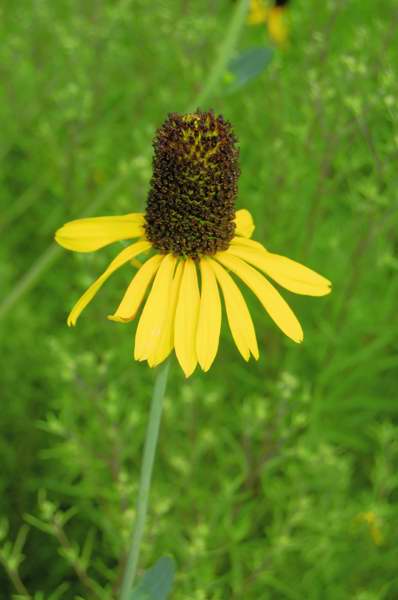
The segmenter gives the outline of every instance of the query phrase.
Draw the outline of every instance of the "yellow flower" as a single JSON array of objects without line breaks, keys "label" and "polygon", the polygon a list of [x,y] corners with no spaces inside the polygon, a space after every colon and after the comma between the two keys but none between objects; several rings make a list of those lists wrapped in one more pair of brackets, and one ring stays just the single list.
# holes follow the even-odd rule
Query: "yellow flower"
[{"label": "yellow flower", "polygon": [[86,291],[69,313],[68,325],[75,325],[78,317],[112,273],[138,256],[144,255],[144,262],[132,279],[118,307],[109,319],[124,323],[132,321],[143,304],[135,336],[134,358],[153,367],[164,361],[173,349],[186,376],[191,375],[198,364],[206,372],[212,364],[218,351],[222,316],[221,293],[232,337],[241,355],[247,362],[252,354],[256,360],[259,355],[255,331],[247,305],[233,275],[248,286],[280,329],[296,343],[303,340],[302,326],[281,295],[263,274],[294,293],[320,297],[330,292],[330,282],[310,269],[285,257],[269,252],[259,243],[250,239],[254,229],[252,217],[245,208],[234,212],[239,172],[238,151],[230,124],[211,112],[198,112],[190,115],[171,114],[157,133],[154,143],[153,175],[145,213],[136,213],[119,216],[87,218],[69,222],[57,231],[55,238],[62,247],[79,252],[92,252],[114,242],[139,238],[119,253],[104,272]]},{"label": "yellow flower", "polygon": [[373,542],[377,546],[382,545],[383,541],[383,537],[380,526],[380,521],[377,515],[372,511],[366,511],[361,513],[357,516],[357,520],[366,523],[368,526],[371,538]]},{"label": "yellow flower", "polygon": [[248,17],[248,23],[252,25],[257,25],[263,23],[267,25],[269,35],[276,44],[282,46],[286,44],[288,37],[288,30],[286,16],[286,11],[288,0],[275,0],[272,7],[265,6],[263,0],[251,0],[250,10]]}]

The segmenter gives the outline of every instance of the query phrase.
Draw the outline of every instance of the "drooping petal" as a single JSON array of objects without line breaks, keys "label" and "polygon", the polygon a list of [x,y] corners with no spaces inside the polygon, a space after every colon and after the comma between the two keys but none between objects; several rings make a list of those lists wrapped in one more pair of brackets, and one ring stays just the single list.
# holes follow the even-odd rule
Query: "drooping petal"
[{"label": "drooping petal", "polygon": [[146,360],[151,354],[158,343],[167,313],[167,300],[169,296],[173,278],[174,271],[177,259],[172,254],[167,254],[162,259],[149,295],[142,312],[137,328],[135,342],[134,356],[136,360]]},{"label": "drooping petal", "polygon": [[250,352],[257,360],[259,355],[255,331],[253,323],[246,303],[238,287],[230,276],[221,265],[211,259],[206,259],[213,270],[223,293],[228,320],[232,336],[239,351],[245,360],[248,361],[250,357]]},{"label": "drooping petal", "polygon": [[155,255],[148,260],[141,266],[128,287],[121,302],[113,315],[109,315],[108,319],[119,322],[127,322],[133,320],[143,300],[148,287],[156,273],[159,267],[163,257],[160,255]]},{"label": "drooping petal", "polygon": [[303,265],[286,257],[268,252],[262,245],[257,242],[240,238],[235,238],[231,244],[227,252],[244,260],[259,269],[265,273],[280,285],[286,289],[297,294],[313,296],[322,296],[331,293],[331,282],[327,279],[314,271]]},{"label": "drooping petal", "polygon": [[186,377],[189,377],[195,369],[197,364],[196,343],[196,335],[199,309],[200,299],[199,289],[195,262],[189,258],[184,261],[184,265],[176,309],[175,319],[174,342],[176,355]]},{"label": "drooping petal", "polygon": [[150,356],[148,356],[148,364],[152,367],[157,366],[165,360],[172,350],[174,346],[174,329],[176,308],[180,287],[183,268],[183,263],[181,262],[177,265],[172,284],[170,294],[170,298],[164,300],[168,301],[167,315],[165,320],[159,342]]},{"label": "drooping petal", "polygon": [[218,349],[222,316],[221,305],[217,283],[213,270],[205,259],[200,260],[201,278],[201,294],[196,342],[196,348],[198,361],[203,371],[208,371],[214,360]]},{"label": "drooping petal", "polygon": [[143,226],[144,222],[144,217],[143,213],[134,213],[126,215],[102,217],[86,218],[70,221],[55,232],[55,239],[57,243],[67,249],[78,252],[91,252],[99,249],[114,242],[133,238],[143,236],[144,232]]},{"label": "drooping petal", "polygon": [[251,213],[245,209],[241,209],[235,212],[235,221],[236,225],[235,234],[238,236],[242,236],[245,238],[250,238],[254,231],[255,227],[253,219]]},{"label": "drooping petal", "polygon": [[139,241],[127,247],[119,253],[117,257],[113,260],[104,272],[85,292],[73,307],[68,317],[67,322],[68,326],[73,326],[75,325],[80,314],[93,298],[105,282],[110,276],[114,272],[124,264],[130,261],[134,257],[149,249],[152,245],[146,241]]},{"label": "drooping petal", "polygon": [[303,339],[303,332],[300,324],[293,312],[277,290],[267,281],[263,275],[239,258],[226,252],[222,252],[215,255],[215,257],[219,262],[232,271],[249,287],[258,298],[265,309],[281,330],[289,337],[299,344]]},{"label": "drooping petal", "polygon": [[236,245],[243,246],[250,249],[259,250],[263,250],[267,251],[263,244],[255,240],[249,239],[246,237],[240,235],[236,235],[231,241],[231,245]]}]

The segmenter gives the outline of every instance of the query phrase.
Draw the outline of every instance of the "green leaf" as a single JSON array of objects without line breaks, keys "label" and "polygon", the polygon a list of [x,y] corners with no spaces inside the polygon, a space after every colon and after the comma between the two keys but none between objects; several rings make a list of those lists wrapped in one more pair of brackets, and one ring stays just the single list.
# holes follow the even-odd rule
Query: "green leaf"
[{"label": "green leaf", "polygon": [[254,47],[242,52],[229,62],[229,69],[228,78],[232,80],[228,88],[230,91],[234,91],[244,86],[250,81],[261,74],[270,63],[273,56],[273,49],[266,47]]},{"label": "green leaf", "polygon": [[166,600],[171,590],[175,574],[175,561],[170,557],[161,557],[155,564],[155,565],[146,572],[140,581],[138,585],[132,592],[129,600]]}]

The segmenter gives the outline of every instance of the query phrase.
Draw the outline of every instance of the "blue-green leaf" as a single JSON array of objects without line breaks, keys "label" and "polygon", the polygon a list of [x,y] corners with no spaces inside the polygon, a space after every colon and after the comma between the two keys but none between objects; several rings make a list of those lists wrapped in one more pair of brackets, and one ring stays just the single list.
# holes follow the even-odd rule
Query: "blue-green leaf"
[{"label": "blue-green leaf", "polygon": [[273,52],[272,48],[265,47],[254,47],[242,52],[230,61],[229,66],[229,71],[227,77],[231,82],[227,89],[232,92],[245,85],[251,80],[261,74],[270,63],[273,56]]},{"label": "blue-green leaf", "polygon": [[171,590],[175,574],[175,561],[170,557],[161,557],[144,575],[136,587],[131,593],[130,600],[166,600],[168,597]]}]

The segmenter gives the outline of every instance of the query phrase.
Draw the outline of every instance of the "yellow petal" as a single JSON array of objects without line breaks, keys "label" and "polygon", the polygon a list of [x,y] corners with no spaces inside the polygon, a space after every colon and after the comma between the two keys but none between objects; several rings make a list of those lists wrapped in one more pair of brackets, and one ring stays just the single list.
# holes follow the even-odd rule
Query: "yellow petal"
[{"label": "yellow petal", "polygon": [[235,221],[236,225],[235,234],[238,236],[242,236],[246,238],[250,238],[254,231],[255,227],[253,219],[250,212],[245,209],[241,209],[235,212]]},{"label": "yellow petal", "polygon": [[158,269],[163,257],[159,255],[155,255],[144,263],[144,265],[140,267],[127,289],[121,302],[114,314],[108,316],[108,319],[120,322],[127,322],[133,320],[143,300],[148,287]]},{"label": "yellow petal", "polygon": [[277,44],[283,46],[287,42],[288,36],[288,29],[286,19],[285,8],[277,6],[270,9],[268,13],[267,22],[268,29],[271,39]]},{"label": "yellow petal", "polygon": [[203,259],[209,263],[219,283],[223,293],[228,320],[232,336],[239,351],[246,361],[250,359],[250,351],[257,360],[259,355],[255,331],[253,323],[246,303],[238,287],[228,273],[216,262],[210,259]]},{"label": "yellow petal", "polygon": [[55,239],[58,244],[69,250],[80,252],[91,252],[103,247],[116,241],[124,240],[144,235],[144,215],[141,213],[133,213],[121,216],[86,218],[72,221],[67,223],[58,230],[55,235]]},{"label": "yellow petal", "polygon": [[148,363],[150,367],[157,366],[165,360],[172,350],[174,346],[174,330],[176,306],[179,293],[183,267],[183,263],[181,261],[177,266],[173,280],[170,293],[170,298],[168,304],[167,315],[163,327],[159,342],[152,354],[148,358]]},{"label": "yellow petal", "polygon": [[171,253],[163,257],[157,273],[150,293],[146,302],[139,321],[136,332],[134,356],[136,360],[146,360],[151,354],[158,343],[167,313],[168,301],[175,267],[177,259]]},{"label": "yellow petal", "polygon": [[213,271],[207,261],[203,259],[200,261],[201,277],[201,295],[197,333],[196,346],[198,361],[203,371],[208,371],[212,364],[217,353],[219,342],[221,323],[221,304],[216,279]]},{"label": "yellow petal", "polygon": [[314,296],[322,296],[331,292],[331,283],[329,280],[301,264],[286,257],[268,252],[262,245],[257,242],[240,238],[234,238],[227,253],[237,256],[259,269],[265,273],[280,285],[288,290],[298,294]]},{"label": "yellow petal", "polygon": [[281,330],[289,337],[299,344],[303,339],[303,332],[300,324],[293,312],[279,293],[259,272],[239,258],[226,252],[221,252],[215,255],[216,259],[233,272],[251,289],[258,298],[265,309]]},{"label": "yellow petal", "polygon": [[113,260],[105,271],[85,292],[74,306],[68,317],[67,322],[68,326],[75,325],[80,314],[93,298],[112,273],[118,269],[124,264],[128,262],[135,256],[147,250],[152,246],[148,241],[139,241],[127,247],[119,253],[117,257]]},{"label": "yellow petal", "polygon": [[257,25],[266,22],[268,14],[268,9],[264,5],[263,0],[251,0],[250,5],[250,11],[247,20],[248,24],[253,25]]},{"label": "yellow petal", "polygon": [[140,269],[142,265],[142,263],[137,259],[133,258],[131,261],[131,263],[136,269]]},{"label": "yellow petal", "polygon": [[184,262],[182,277],[177,303],[175,318],[174,343],[176,355],[186,377],[189,377],[195,369],[197,364],[196,343],[196,336],[200,299],[196,267],[194,261],[188,258]]},{"label": "yellow petal", "polygon": [[251,249],[260,250],[266,250],[266,249],[263,244],[254,240],[241,236],[238,234],[232,239],[231,244],[236,245],[247,247]]}]

